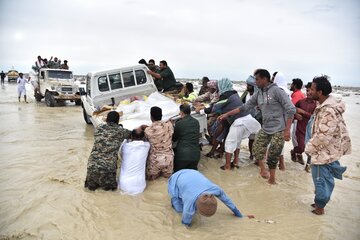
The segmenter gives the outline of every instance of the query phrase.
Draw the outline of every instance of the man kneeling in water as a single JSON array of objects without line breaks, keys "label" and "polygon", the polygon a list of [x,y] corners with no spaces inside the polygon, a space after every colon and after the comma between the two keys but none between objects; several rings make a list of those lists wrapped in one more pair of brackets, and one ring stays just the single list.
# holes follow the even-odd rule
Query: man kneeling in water
[{"label": "man kneeling in water", "polygon": [[[241,213],[230,199],[220,187],[213,183],[198,171],[190,169],[184,169],[179,171],[178,171],[171,176],[168,182],[168,191],[171,198],[171,203],[176,212],[182,213],[182,225],[190,226],[194,215],[197,211],[202,215],[208,217],[214,215],[217,209],[217,201],[215,196],[221,200],[234,214],[237,217],[241,218],[247,216],[241,214]],[[254,218],[254,215],[247,215],[248,218]]]}]

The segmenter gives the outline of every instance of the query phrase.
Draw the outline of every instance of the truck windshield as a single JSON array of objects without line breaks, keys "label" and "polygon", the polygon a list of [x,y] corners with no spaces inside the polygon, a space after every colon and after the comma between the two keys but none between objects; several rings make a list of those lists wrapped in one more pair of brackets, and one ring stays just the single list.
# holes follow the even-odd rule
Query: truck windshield
[{"label": "truck windshield", "polygon": [[64,71],[48,71],[48,76],[49,78],[66,79],[72,79],[72,72],[68,71],[70,72]]}]

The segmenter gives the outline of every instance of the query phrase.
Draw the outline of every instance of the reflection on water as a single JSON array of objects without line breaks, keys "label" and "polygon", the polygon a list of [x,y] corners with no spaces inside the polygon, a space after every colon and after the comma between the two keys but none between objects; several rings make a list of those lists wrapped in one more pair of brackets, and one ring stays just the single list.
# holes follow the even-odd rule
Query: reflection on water
[{"label": "reflection on water", "polygon": [[[326,216],[315,216],[310,213],[314,189],[310,175],[303,171],[303,166],[289,161],[290,142],[286,146],[287,171],[283,172],[278,171],[278,185],[270,186],[258,176],[256,165],[246,164],[239,170],[225,172],[219,169],[223,160],[208,159],[203,158],[200,163],[200,170],[213,181],[223,187],[241,211],[246,214],[255,214],[256,219],[252,220],[235,218],[225,206],[220,203],[217,213],[212,218],[195,217],[191,228],[187,229],[180,224],[181,216],[171,209],[167,193],[167,183],[165,178],[149,183],[144,193],[134,197],[120,194],[120,192],[88,191],[83,189],[87,160],[93,144],[93,126],[84,124],[81,108],[69,102],[66,107],[49,108],[43,103],[36,103],[32,96],[29,104],[17,103],[16,84],[6,84],[0,91],[0,239],[188,239],[219,239],[312,239],[360,239],[360,209],[359,205],[360,177],[358,158],[360,158],[359,138],[360,130],[357,125],[360,118],[360,97],[353,95],[344,99],[347,103],[347,111],[345,116],[353,143],[353,154],[343,158],[341,162],[348,167],[344,181],[337,181],[331,201],[326,209]],[[249,155],[246,149],[247,141],[244,141],[241,157],[244,162]],[[27,95],[31,95],[30,88]],[[205,147],[204,152],[210,150]]]}]

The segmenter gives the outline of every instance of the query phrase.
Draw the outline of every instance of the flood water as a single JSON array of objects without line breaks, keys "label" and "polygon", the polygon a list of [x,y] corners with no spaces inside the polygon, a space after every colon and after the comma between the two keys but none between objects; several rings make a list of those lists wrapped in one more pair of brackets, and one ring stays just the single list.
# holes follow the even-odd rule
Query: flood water
[{"label": "flood water", "polygon": [[[305,172],[302,165],[290,161],[289,151],[292,143],[286,143],[286,172],[277,171],[278,184],[272,187],[259,177],[257,167],[252,163],[237,170],[226,172],[219,169],[224,160],[202,158],[199,168],[209,179],[221,186],[238,207],[242,213],[256,215],[255,219],[238,219],[219,201],[217,213],[211,219],[196,215],[191,228],[184,227],[181,223],[181,216],[171,208],[167,190],[167,181],[163,178],[148,183],[145,192],[137,196],[122,195],[119,191],[110,192],[100,191],[92,192],[85,190],[83,186],[86,173],[86,166],[93,142],[93,127],[84,123],[81,108],[73,103],[53,108],[46,107],[45,102],[35,103],[30,85],[28,87],[29,104],[17,102],[16,84],[7,84],[0,89],[0,239],[174,239],[272,239],[276,240],[303,239],[351,239],[360,240],[360,126],[360,97],[353,94],[345,98],[347,109],[345,117],[353,143],[353,154],[341,158],[341,163],[348,167],[343,180],[337,181],[331,200],[325,210],[325,216],[316,216],[312,214],[310,204],[313,203],[314,189],[310,174]],[[241,157],[244,162],[248,156],[247,141],[244,140]],[[204,155],[209,150],[207,146],[203,151]]]}]

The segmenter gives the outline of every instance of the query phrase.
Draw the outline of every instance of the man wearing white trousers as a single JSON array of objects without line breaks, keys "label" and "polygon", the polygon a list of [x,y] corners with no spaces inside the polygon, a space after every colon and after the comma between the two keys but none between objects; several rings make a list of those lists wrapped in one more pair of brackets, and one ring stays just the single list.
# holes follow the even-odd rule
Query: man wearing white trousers
[{"label": "man wearing white trousers", "polygon": [[[241,141],[247,138],[252,134],[256,134],[261,128],[260,123],[250,114],[239,118],[235,120],[231,126],[225,142],[225,153],[226,161],[225,165],[220,168],[226,170],[233,168],[239,168],[238,161],[240,149]],[[231,157],[234,152],[234,159],[231,163]]]}]

